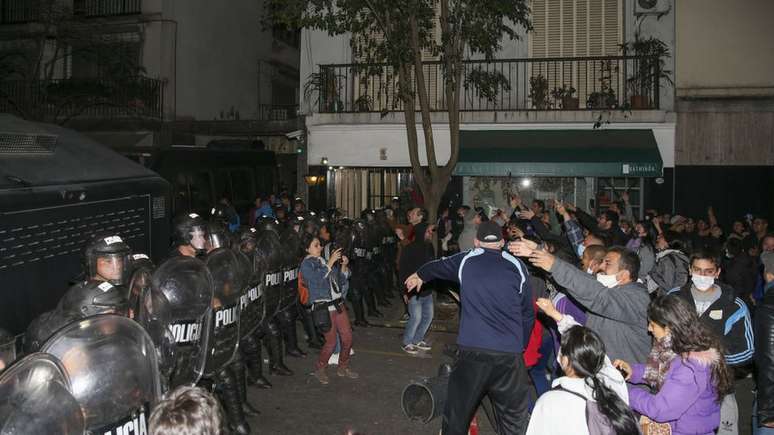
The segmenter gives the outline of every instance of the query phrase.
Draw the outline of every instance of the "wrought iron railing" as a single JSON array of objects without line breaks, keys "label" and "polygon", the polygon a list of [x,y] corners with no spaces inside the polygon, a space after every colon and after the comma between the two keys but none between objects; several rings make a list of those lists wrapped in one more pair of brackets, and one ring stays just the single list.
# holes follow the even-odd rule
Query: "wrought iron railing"
[{"label": "wrought iron railing", "polygon": [[24,23],[36,20],[38,17],[39,10],[35,2],[28,0],[0,0],[0,24],[13,24]]},{"label": "wrought iron railing", "polygon": [[258,120],[265,121],[281,121],[297,119],[299,106],[294,104],[290,105],[279,105],[259,104]]},{"label": "wrought iron railing", "polygon": [[68,79],[44,81],[34,81],[12,80],[0,81],[0,112],[15,113],[23,117],[53,122],[65,119],[78,118],[105,119],[131,118],[162,119],[164,106],[164,89],[165,83],[161,80],[138,76],[117,80],[106,78],[82,79]]},{"label": "wrought iron railing", "polygon": [[87,17],[99,17],[116,16],[137,14],[141,14],[141,8],[142,0],[73,0],[73,12],[77,15],[81,15]]},{"label": "wrought iron railing", "polygon": [[[460,111],[559,110],[658,109],[661,77],[659,57],[606,56],[602,57],[579,57],[485,60],[464,61],[460,97]],[[385,64],[331,64],[319,66],[318,72],[310,77],[306,86],[306,95],[321,113],[352,112],[386,112],[403,110],[403,103],[399,95],[399,81],[397,71]],[[443,66],[440,61],[423,62],[422,68],[431,111],[447,111]],[[490,92],[473,87],[473,78],[484,76],[492,78]],[[416,91],[415,75],[412,71],[410,88]]]}]

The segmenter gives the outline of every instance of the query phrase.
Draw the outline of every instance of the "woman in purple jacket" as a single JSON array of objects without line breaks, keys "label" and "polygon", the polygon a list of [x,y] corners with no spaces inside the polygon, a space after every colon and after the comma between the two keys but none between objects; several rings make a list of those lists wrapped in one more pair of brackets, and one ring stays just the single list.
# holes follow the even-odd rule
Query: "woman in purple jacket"
[{"label": "woman in purple jacket", "polygon": [[733,387],[731,374],[721,353],[719,340],[700,322],[693,308],[684,299],[673,296],[663,296],[652,301],[648,309],[649,330],[655,339],[647,364],[629,364],[618,359],[614,362],[630,384],[644,384],[654,392],[632,385],[628,386],[630,406],[636,411],[656,423],[669,423],[673,435],[711,435],[720,424],[720,405],[722,397],[731,392]]}]

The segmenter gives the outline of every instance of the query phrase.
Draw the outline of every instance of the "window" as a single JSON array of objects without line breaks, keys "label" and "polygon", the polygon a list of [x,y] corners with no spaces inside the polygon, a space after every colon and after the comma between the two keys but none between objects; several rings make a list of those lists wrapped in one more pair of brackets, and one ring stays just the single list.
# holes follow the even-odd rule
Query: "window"
[{"label": "window", "polygon": [[[623,6],[621,0],[532,0],[532,21],[534,29],[529,35],[529,49],[531,58],[581,57],[592,56],[614,56],[620,54],[619,47],[623,40]],[[543,75],[548,81],[550,89],[567,85],[576,88],[578,98],[584,103],[591,92],[600,90],[603,85],[616,90],[621,84],[617,73],[617,64],[598,61],[562,61],[564,62],[534,63],[531,73],[533,77]]]}]

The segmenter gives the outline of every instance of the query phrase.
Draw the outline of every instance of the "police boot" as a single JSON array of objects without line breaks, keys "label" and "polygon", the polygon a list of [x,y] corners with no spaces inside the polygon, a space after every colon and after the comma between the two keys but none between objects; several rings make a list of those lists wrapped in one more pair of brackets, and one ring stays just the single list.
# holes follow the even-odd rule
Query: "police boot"
[{"label": "police boot", "polygon": [[295,318],[295,304],[281,313],[280,314],[280,326],[285,344],[285,354],[292,357],[299,358],[304,358],[307,354],[298,347],[297,328]]},{"label": "police boot", "polygon": [[282,345],[278,326],[271,321],[268,326],[268,332],[263,338],[269,357],[269,373],[284,376],[289,376],[294,374],[284,363],[284,355],[282,351]]},{"label": "police boot", "polygon": [[357,326],[368,327],[369,325],[365,317],[362,296],[359,291],[353,291],[349,294],[355,315],[355,319],[354,324]]},{"label": "police boot", "polygon": [[268,389],[272,388],[272,384],[263,376],[262,370],[263,364],[261,348],[261,344],[252,336],[245,337],[241,343],[240,349],[243,355],[247,373],[247,383],[262,389]]},{"label": "police boot", "polygon": [[299,307],[299,313],[304,330],[307,337],[307,347],[315,349],[321,349],[323,344],[320,335],[317,331],[312,318],[311,311],[303,307]]},{"label": "police boot", "polygon": [[369,317],[376,317],[380,318],[384,317],[382,313],[377,309],[375,296],[372,289],[368,288],[364,295],[364,298],[368,308],[368,313]]},{"label": "police boot", "polygon": [[239,389],[233,372],[229,366],[228,366],[216,376],[216,386],[215,391],[226,415],[228,422],[228,426],[233,434],[244,435],[250,434],[250,427],[243,412],[239,393]]},{"label": "police boot", "polygon": [[236,360],[230,365],[234,372],[236,384],[238,387],[239,395],[242,408],[244,414],[250,416],[256,416],[260,415],[260,411],[253,405],[249,402],[247,397],[246,370],[243,360],[239,354]]}]

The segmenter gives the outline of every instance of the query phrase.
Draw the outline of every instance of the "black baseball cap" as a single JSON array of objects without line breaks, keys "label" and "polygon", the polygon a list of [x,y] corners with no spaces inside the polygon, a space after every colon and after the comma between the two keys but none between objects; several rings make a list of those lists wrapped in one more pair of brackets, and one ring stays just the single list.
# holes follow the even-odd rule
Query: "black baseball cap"
[{"label": "black baseball cap", "polygon": [[503,240],[501,227],[493,221],[487,221],[481,223],[478,228],[476,237],[480,242],[489,243],[499,242],[499,241]]}]

